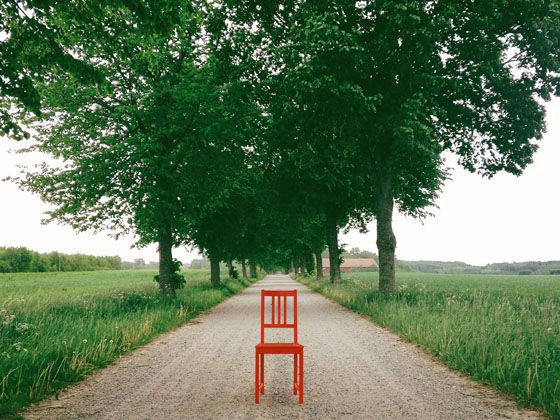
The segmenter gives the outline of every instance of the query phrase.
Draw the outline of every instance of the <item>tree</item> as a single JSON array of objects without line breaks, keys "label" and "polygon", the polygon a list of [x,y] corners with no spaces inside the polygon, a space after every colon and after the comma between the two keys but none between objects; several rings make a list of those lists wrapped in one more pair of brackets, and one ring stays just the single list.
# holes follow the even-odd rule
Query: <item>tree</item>
[{"label": "tree", "polygon": [[489,177],[502,170],[519,175],[528,164],[544,129],[543,108],[538,101],[547,99],[559,89],[560,13],[558,1],[531,2],[523,0],[471,2],[449,1],[444,2],[390,1],[362,2],[355,14],[361,31],[362,44],[370,59],[363,70],[361,86],[367,94],[380,96],[368,149],[376,181],[375,189],[377,228],[381,291],[395,290],[395,253],[396,241],[391,227],[394,201],[402,212],[422,217],[424,208],[435,200],[440,185],[446,174],[442,167],[441,153],[446,150],[457,153],[460,163],[469,170]]},{"label": "tree", "polygon": [[21,247],[19,248],[8,248],[4,250],[3,254],[3,259],[9,262],[10,266],[11,272],[26,272],[30,271],[30,267],[32,260],[32,253],[25,248]]},{"label": "tree", "polygon": [[[349,97],[369,106],[369,112],[355,112],[349,120],[355,124],[360,135],[350,136],[359,142],[359,154],[352,153],[354,181],[362,177],[365,190],[363,196],[370,197],[369,205],[350,208],[374,212],[377,222],[377,242],[380,269],[379,286],[381,291],[393,291],[395,287],[395,255],[396,241],[392,227],[392,217],[395,204],[402,213],[425,218],[428,206],[434,204],[447,173],[441,156],[445,150],[457,153],[460,163],[469,170],[488,176],[503,170],[519,175],[528,164],[544,129],[543,109],[539,102],[559,93],[560,6],[556,0],[529,1],[525,0],[458,1],[399,0],[319,2],[300,0],[289,2],[268,2],[265,7],[259,2],[230,0],[233,19],[254,23],[255,31],[263,39],[262,48],[271,52],[261,54],[263,63],[276,63],[270,58],[283,46],[294,49],[293,55],[285,54],[273,70],[279,78],[310,72],[309,87],[325,87],[324,94],[301,106],[297,101],[287,102],[292,108],[287,112],[295,121],[307,121],[308,110],[328,104],[331,97],[342,91],[351,92]],[[345,155],[341,154],[326,166],[334,172],[337,183],[346,173],[336,173],[337,169],[344,167]],[[314,140],[312,136],[299,136],[296,143],[313,148]],[[342,101],[335,110],[342,116],[349,107]],[[345,136],[353,126],[342,125]],[[332,120],[327,118],[319,121],[327,126]],[[333,239],[332,223],[327,235]],[[365,165],[367,176],[359,175]]]},{"label": "tree", "polygon": [[21,182],[24,187],[41,195],[44,200],[56,206],[49,214],[50,219],[57,219],[78,229],[111,230],[117,235],[131,231],[139,236],[138,245],[158,242],[160,261],[158,282],[163,296],[174,297],[178,278],[174,273],[178,266],[172,259],[172,246],[185,243],[185,208],[188,198],[184,195],[182,185],[197,176],[189,171],[189,163],[205,155],[206,103],[216,100],[217,93],[212,82],[211,61],[202,62],[195,41],[199,35],[198,16],[188,4],[174,9],[179,13],[178,24],[169,25],[167,32],[145,32],[141,25],[134,25],[135,15],[123,9],[108,9],[104,15],[94,17],[92,29],[104,28],[81,40],[86,55],[94,57],[97,70],[103,73],[109,83],[105,90],[78,83],[69,75],[63,74],[49,80],[41,87],[50,119],[38,129],[40,142],[36,148],[66,162],[66,165],[51,167],[45,165],[37,172],[29,172]]},{"label": "tree", "polygon": [[344,256],[347,256],[351,258],[359,258],[376,259],[377,257],[374,253],[366,250],[362,250],[358,247],[354,247],[349,251],[344,253]]},{"label": "tree", "polygon": [[225,261],[229,264],[235,259],[245,260],[251,256],[249,232],[252,217],[258,204],[257,187],[261,175],[258,169],[251,165],[252,155],[250,151],[253,147],[252,138],[258,118],[250,98],[250,92],[237,80],[222,80],[217,90],[218,97],[206,104],[207,123],[204,129],[205,142],[203,154],[191,160],[189,165],[190,181],[182,186],[182,192],[189,197],[186,220],[187,224],[188,241],[197,247],[208,256],[211,262],[211,280],[214,287],[220,284],[219,261]]},{"label": "tree", "polygon": [[[281,68],[271,79],[269,107],[272,118],[272,127],[269,141],[279,157],[278,172],[278,188],[287,192],[299,207],[299,213],[305,221],[322,220],[329,252],[331,281],[340,280],[338,230],[350,221],[351,215],[362,216],[354,210],[362,207],[369,195],[365,182],[369,174],[358,158],[361,153],[360,139],[368,122],[368,118],[375,109],[376,97],[366,97],[347,69],[358,66],[363,58],[353,34],[342,31],[336,24],[336,16],[331,13],[321,13],[322,6],[309,3],[281,13],[284,31],[280,34],[270,29],[275,45],[272,53]],[[311,247],[316,252],[321,241],[316,237],[309,238]]]},{"label": "tree", "polygon": [[21,247],[19,248],[0,248],[0,272],[36,272],[59,271],[84,271],[109,269],[116,270],[121,269],[121,261],[119,257],[102,257],[78,254],[71,255],[55,253],[44,254]]},{"label": "tree", "polygon": [[141,269],[145,268],[146,264],[143,258],[136,258],[138,259],[134,259],[133,266],[133,268],[137,269]]}]

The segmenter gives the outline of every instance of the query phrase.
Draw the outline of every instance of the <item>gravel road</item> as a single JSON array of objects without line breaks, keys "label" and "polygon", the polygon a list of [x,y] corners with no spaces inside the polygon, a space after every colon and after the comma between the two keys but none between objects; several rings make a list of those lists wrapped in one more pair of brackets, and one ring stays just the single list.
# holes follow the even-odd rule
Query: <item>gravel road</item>
[{"label": "gravel road", "polygon": [[[71,387],[60,395],[58,400],[48,400],[31,407],[21,414],[28,419],[140,419],[303,418],[456,419],[541,418],[538,413],[517,409],[514,403],[499,396],[490,389],[452,372],[410,344],[403,342],[395,335],[373,324],[363,317],[344,309],[284,275],[271,275],[184,326],[121,358],[110,366],[93,374],[81,383]],[[305,347],[305,403],[301,406],[291,392],[292,358],[284,355],[267,356],[265,373],[266,393],[258,406],[254,402],[254,347],[259,338],[259,315],[260,293],[261,288],[274,289],[298,289],[300,341]]]}]

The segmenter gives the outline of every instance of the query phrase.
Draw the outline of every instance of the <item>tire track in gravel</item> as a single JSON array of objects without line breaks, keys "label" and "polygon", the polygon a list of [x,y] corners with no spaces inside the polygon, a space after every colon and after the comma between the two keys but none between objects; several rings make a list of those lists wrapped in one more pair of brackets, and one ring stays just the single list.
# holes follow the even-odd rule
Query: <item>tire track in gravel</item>
[{"label": "tire track in gravel", "polygon": [[[412,345],[401,341],[396,335],[373,324],[363,317],[343,308],[284,275],[271,275],[177,330],[164,335],[64,391],[57,400],[51,399],[32,406],[21,414],[27,419],[125,419],[307,418],[451,419],[542,418],[538,412],[517,409],[515,403],[500,396],[495,392],[451,371]],[[305,345],[305,403],[301,406],[291,392],[292,358],[285,356],[267,356],[265,373],[266,391],[259,405],[254,405],[254,347],[259,338],[259,315],[260,293],[262,289],[298,289],[300,343]]]}]

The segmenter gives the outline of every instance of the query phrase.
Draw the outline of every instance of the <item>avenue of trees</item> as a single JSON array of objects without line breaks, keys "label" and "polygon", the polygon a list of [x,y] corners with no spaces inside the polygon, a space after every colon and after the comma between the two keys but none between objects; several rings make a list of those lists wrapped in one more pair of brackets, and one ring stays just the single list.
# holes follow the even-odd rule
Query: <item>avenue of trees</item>
[{"label": "avenue of trees", "polygon": [[140,246],[157,242],[160,256],[158,280],[162,294],[174,298],[178,282],[172,248],[195,245],[211,259],[212,283],[218,286],[220,262],[240,261],[244,271],[256,276],[256,266],[322,274],[321,253],[328,248],[332,282],[340,279],[338,231],[351,227],[363,229],[369,221],[376,220],[380,291],[394,291],[396,238],[391,225],[394,210],[416,217],[426,217],[448,175],[442,153],[453,152],[462,166],[487,178],[502,170],[519,175],[530,162],[545,129],[543,102],[560,93],[560,2],[556,0],[369,0],[199,1],[159,0],[1,1],[0,12],[0,131],[17,140],[35,132],[30,149],[50,153],[56,163],[29,170],[15,181],[54,206],[48,217],[82,230],[111,230],[114,234],[135,233]]}]

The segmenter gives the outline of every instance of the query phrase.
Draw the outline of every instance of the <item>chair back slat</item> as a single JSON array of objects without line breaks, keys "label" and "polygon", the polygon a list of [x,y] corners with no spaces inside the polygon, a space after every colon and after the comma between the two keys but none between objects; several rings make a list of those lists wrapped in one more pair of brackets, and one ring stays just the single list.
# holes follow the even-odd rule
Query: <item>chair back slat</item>
[{"label": "chair back slat", "polygon": [[[297,290],[263,290],[261,292],[261,343],[265,343],[265,329],[280,328],[289,328],[293,329],[294,337],[294,343],[297,343]],[[271,312],[270,323],[267,323],[265,317],[266,312],[265,310],[266,304],[268,300],[267,297],[270,297],[271,305]],[[289,322],[288,311],[289,296],[292,298],[292,310],[293,314],[291,323]]]}]

